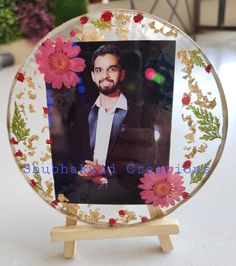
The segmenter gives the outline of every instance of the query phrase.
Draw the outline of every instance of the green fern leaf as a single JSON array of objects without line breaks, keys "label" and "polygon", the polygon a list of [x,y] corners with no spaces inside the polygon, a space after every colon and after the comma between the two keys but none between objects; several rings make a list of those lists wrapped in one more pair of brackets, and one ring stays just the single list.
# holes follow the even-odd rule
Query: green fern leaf
[{"label": "green fern leaf", "polygon": [[220,128],[220,124],[219,119],[210,112],[205,109],[193,106],[189,106],[189,107],[193,112],[195,116],[198,120],[197,122],[199,125],[199,130],[204,133],[203,136],[200,137],[200,139],[208,141],[211,141],[218,138],[222,138],[219,132]]},{"label": "green fern leaf", "polygon": [[211,162],[211,160],[210,160],[204,164],[202,164],[192,171],[190,175],[191,176],[191,180],[190,184],[195,183],[199,183],[202,179],[204,175],[206,172],[206,167],[207,169]]},{"label": "green fern leaf", "polygon": [[91,23],[97,28],[103,30],[107,29],[111,29],[112,25],[110,22],[106,22],[101,20],[92,20]]},{"label": "green fern leaf", "polygon": [[16,137],[18,142],[23,141],[28,137],[30,133],[30,129],[26,129],[26,123],[23,117],[22,116],[20,111],[15,101],[14,108],[14,112],[12,120],[11,128],[12,132]]},{"label": "green fern leaf", "polygon": [[38,189],[42,191],[43,191],[42,182],[41,184],[42,180],[42,179],[40,175],[38,174],[40,173],[36,173],[35,172],[34,177],[38,182],[37,183],[36,189]]}]

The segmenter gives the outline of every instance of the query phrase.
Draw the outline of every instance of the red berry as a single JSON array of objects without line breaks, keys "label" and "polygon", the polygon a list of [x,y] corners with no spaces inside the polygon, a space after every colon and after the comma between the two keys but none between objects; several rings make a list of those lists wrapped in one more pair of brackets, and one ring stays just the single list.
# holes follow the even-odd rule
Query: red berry
[{"label": "red berry", "polygon": [[57,206],[59,202],[57,200],[53,200],[51,203],[51,206],[55,207],[56,206]]},{"label": "red berry", "polygon": [[182,196],[184,199],[189,199],[190,197],[189,193],[188,192],[184,192],[183,191]]},{"label": "red berry", "polygon": [[16,157],[22,157],[23,155],[23,154],[19,149],[15,154]]},{"label": "red berry", "polygon": [[184,105],[188,105],[190,103],[191,99],[189,95],[185,94],[185,95],[182,99],[182,104]]},{"label": "red berry", "polygon": [[144,222],[148,221],[148,218],[146,216],[142,216],[141,219],[142,222]]},{"label": "red berry", "polygon": [[48,114],[48,108],[47,107],[43,107],[43,110],[44,114]]},{"label": "red berry", "polygon": [[140,23],[143,19],[143,15],[142,14],[138,14],[134,16],[133,19],[135,23]]},{"label": "red berry", "polygon": [[124,216],[125,215],[125,211],[123,210],[119,210],[119,214],[120,216]]},{"label": "red berry", "polygon": [[46,144],[53,144],[53,140],[52,139],[48,139],[47,141],[46,139]]},{"label": "red berry", "polygon": [[205,67],[205,71],[208,73],[210,73],[212,69],[212,65],[210,64]]},{"label": "red berry", "polygon": [[21,72],[17,73],[16,78],[18,81],[23,82],[25,78],[23,74],[24,73],[19,73]]},{"label": "red berry", "polygon": [[108,11],[107,11],[102,14],[100,19],[105,22],[110,22],[113,16],[112,12]]},{"label": "red berry", "polygon": [[34,179],[31,179],[30,182],[31,186],[33,187],[37,186],[37,184]]},{"label": "red berry", "polygon": [[18,144],[18,142],[13,136],[10,140],[10,143],[15,144],[13,145]]},{"label": "red berry", "polygon": [[70,31],[70,36],[73,37],[76,35],[76,32],[73,30]]},{"label": "red berry", "polygon": [[89,18],[86,16],[84,16],[80,18],[80,23],[83,25],[87,23]]},{"label": "red berry", "polygon": [[112,218],[110,218],[109,221],[109,225],[112,226],[112,225],[116,224],[116,220]]},{"label": "red berry", "polygon": [[190,168],[192,163],[190,160],[186,160],[183,164],[183,166],[182,164],[183,169]]}]

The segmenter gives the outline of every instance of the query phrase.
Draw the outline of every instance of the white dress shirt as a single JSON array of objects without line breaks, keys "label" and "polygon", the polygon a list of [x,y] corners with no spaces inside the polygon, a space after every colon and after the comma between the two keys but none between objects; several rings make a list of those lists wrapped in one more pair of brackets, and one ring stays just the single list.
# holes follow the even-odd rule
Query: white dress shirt
[{"label": "white dress shirt", "polygon": [[96,133],[95,144],[94,149],[93,160],[97,159],[99,164],[105,165],[109,144],[113,120],[116,108],[120,108],[124,110],[127,110],[127,100],[125,96],[121,93],[115,107],[108,111],[106,111],[104,107],[101,106],[100,99],[100,95],[96,100],[94,105],[95,105],[99,108],[98,112],[98,116]]}]

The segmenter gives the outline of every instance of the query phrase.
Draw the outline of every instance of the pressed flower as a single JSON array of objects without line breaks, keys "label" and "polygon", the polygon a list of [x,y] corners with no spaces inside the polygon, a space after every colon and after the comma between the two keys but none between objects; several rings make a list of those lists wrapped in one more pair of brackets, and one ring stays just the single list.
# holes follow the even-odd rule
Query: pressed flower
[{"label": "pressed flower", "polygon": [[186,160],[183,164],[182,166],[184,170],[185,169],[190,168],[192,163],[191,160]]},{"label": "pressed flower", "polygon": [[133,18],[134,22],[136,23],[140,23],[143,19],[144,18],[142,14],[138,13],[140,14],[135,15]]},{"label": "pressed flower", "polygon": [[80,18],[80,23],[83,25],[87,23],[89,18],[86,16],[84,16]]},{"label": "pressed flower", "polygon": [[107,11],[102,14],[100,19],[105,22],[110,22],[113,16],[112,12],[108,11]]},{"label": "pressed flower", "polygon": [[144,190],[140,192],[141,197],[145,202],[147,204],[153,204],[154,206],[167,207],[170,205],[174,206],[176,201],[180,201],[180,197],[185,189],[182,185],[183,183],[183,177],[177,173],[173,173],[173,168],[168,167],[168,172],[163,166],[161,169],[161,173],[155,173],[150,171],[144,174],[144,177],[140,178],[141,183],[138,187]]},{"label": "pressed flower", "polygon": [[21,72],[17,73],[16,78],[18,81],[23,82],[25,78],[23,73],[19,73]]},{"label": "pressed flower", "polygon": [[39,66],[39,71],[44,74],[44,78],[47,83],[52,84],[52,88],[61,89],[63,85],[67,88],[74,86],[79,82],[79,76],[74,72],[80,72],[84,70],[85,66],[85,60],[77,57],[81,50],[79,46],[72,46],[73,42],[71,39],[66,42],[65,43],[62,37],[57,37],[55,43],[48,39],[41,45],[38,52],[35,57],[37,62]]}]

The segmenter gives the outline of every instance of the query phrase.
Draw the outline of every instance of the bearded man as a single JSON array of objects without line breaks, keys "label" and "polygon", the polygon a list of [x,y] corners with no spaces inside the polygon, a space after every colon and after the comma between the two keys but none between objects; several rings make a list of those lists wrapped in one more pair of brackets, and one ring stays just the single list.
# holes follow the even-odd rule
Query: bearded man
[{"label": "bearded man", "polygon": [[[74,190],[67,197],[73,203],[112,204],[145,204],[140,195],[140,190],[138,186],[146,168],[154,166],[156,158],[156,153],[157,141],[155,138],[154,128],[141,106],[134,102],[128,100],[122,92],[121,84],[125,77],[125,71],[120,51],[114,44],[106,44],[99,47],[92,55],[92,69],[91,76],[99,91],[99,95],[94,104],[89,106],[84,106],[77,111],[75,122],[75,127],[73,131],[72,144],[74,149],[75,161],[78,165],[82,163],[82,167],[78,173],[74,183]],[[164,158],[167,164],[169,158]]]}]

